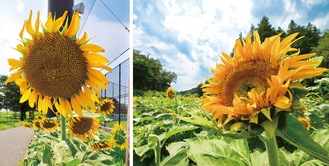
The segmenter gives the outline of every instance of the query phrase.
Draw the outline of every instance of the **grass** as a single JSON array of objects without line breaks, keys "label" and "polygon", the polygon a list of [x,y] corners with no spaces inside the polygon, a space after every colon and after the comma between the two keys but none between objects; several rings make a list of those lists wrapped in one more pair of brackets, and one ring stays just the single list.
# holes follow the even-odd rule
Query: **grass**
[{"label": "grass", "polygon": [[[16,112],[9,111],[11,112],[0,112],[0,130],[4,130],[16,127],[21,126],[31,120],[27,118],[23,121],[21,121],[19,115],[21,114],[18,112],[14,113]],[[28,113],[27,114],[28,116]]]},{"label": "grass", "polygon": [[[115,124],[119,121],[111,121],[106,123],[106,127],[113,127],[114,125]],[[127,121],[125,120],[121,120],[120,122],[126,129],[127,127]]]}]

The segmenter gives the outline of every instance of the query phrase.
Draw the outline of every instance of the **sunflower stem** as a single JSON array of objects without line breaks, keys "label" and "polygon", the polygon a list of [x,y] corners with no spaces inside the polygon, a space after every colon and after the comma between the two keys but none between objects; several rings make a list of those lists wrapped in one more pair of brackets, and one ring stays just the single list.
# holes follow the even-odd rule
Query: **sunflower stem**
[{"label": "sunflower stem", "polygon": [[61,130],[61,140],[65,140],[66,138],[66,118],[62,115],[61,114],[60,120],[60,124],[61,128],[60,126]]},{"label": "sunflower stem", "polygon": [[265,143],[266,149],[268,156],[269,166],[276,166],[280,165],[279,160],[278,151],[277,142],[276,144],[276,139],[275,135],[271,137],[261,136],[260,135],[261,140]]}]

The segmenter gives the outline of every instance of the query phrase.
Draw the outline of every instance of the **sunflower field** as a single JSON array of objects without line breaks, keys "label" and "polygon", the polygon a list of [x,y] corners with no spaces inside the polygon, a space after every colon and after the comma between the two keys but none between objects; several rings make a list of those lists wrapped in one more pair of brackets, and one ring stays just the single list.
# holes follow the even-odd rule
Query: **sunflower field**
[{"label": "sunflower field", "polygon": [[[133,141],[134,165],[160,165],[238,165],[259,166],[268,165],[268,161],[264,143],[257,137],[246,139],[234,139],[224,136],[220,131],[215,129],[217,125],[211,120],[211,115],[201,110],[200,98],[195,95],[178,95],[172,100],[166,98],[165,92],[155,92],[150,91],[141,96],[134,96],[134,139]],[[294,115],[296,117],[304,116],[310,121],[310,129],[308,132],[311,138],[329,152],[329,121],[328,116],[329,102],[321,97],[314,94],[318,92],[312,91],[307,94],[307,97],[302,98],[302,103],[306,109]],[[282,165],[325,165],[325,163],[311,156],[302,150],[297,148],[279,137],[277,137],[279,152],[279,158]],[[305,136],[305,142],[309,141]]]},{"label": "sunflower field", "polygon": [[[79,138],[61,139],[61,133],[59,129],[59,118],[46,118],[42,116],[37,116],[33,122],[24,126],[25,127],[33,128],[35,130],[34,135],[29,145],[27,153],[24,158],[24,165],[100,165],[125,165],[127,144],[125,141],[125,133],[118,133],[125,130],[122,125],[115,124],[110,133],[102,129],[95,133],[92,140],[84,140],[77,136]],[[103,116],[97,116],[98,121],[104,121],[107,119]],[[118,144],[123,139],[124,144]],[[91,114],[85,113],[87,117],[92,115]],[[69,130],[71,136],[73,131]]]}]

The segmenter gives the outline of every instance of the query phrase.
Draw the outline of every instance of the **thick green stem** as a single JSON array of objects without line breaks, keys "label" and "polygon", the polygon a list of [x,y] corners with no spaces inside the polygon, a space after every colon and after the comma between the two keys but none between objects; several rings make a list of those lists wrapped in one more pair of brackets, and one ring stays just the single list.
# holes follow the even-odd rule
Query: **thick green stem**
[{"label": "thick green stem", "polygon": [[66,120],[64,116],[62,115],[61,114],[60,121],[61,135],[61,140],[65,140],[66,138]]},{"label": "thick green stem", "polygon": [[278,150],[276,141],[275,134],[274,136],[270,138],[266,137],[262,137],[264,138],[262,139],[266,146],[266,150],[268,155],[269,165],[270,166],[279,166],[280,163],[279,162]]},{"label": "thick green stem", "polygon": [[160,166],[160,158],[161,154],[160,149],[161,151],[160,147],[160,144],[159,139],[156,144],[156,146],[154,150],[156,159],[154,160],[156,160],[155,163],[156,166]]}]

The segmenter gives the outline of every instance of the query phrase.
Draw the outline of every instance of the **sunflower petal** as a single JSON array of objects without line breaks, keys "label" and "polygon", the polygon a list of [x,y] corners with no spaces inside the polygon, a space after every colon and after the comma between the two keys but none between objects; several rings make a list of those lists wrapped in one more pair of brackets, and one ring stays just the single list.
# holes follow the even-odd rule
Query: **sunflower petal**
[{"label": "sunflower petal", "polygon": [[19,102],[20,103],[22,103],[29,99],[31,92],[32,88],[30,88],[26,91],[25,92],[22,96]]},{"label": "sunflower petal", "polygon": [[79,117],[83,117],[83,113],[80,105],[78,101],[76,101],[76,99],[72,97],[71,100],[71,105],[73,109],[78,115]]},{"label": "sunflower petal", "polygon": [[84,32],[84,34],[82,38],[76,41],[76,44],[79,45],[85,42],[86,41],[88,36],[86,32]]},{"label": "sunflower petal", "polygon": [[21,75],[23,71],[19,71],[20,72],[13,73],[4,83],[5,86],[8,82],[12,82],[19,78],[20,78]]},{"label": "sunflower petal", "polygon": [[86,44],[81,46],[80,45],[80,49],[83,51],[88,52],[104,52],[105,50],[101,47],[95,44]]},{"label": "sunflower petal", "polygon": [[56,19],[56,21],[54,23],[54,27],[53,31],[57,32],[62,27],[63,23],[66,18],[68,11],[65,11],[63,15],[64,16],[59,17],[61,18]]},{"label": "sunflower petal", "polygon": [[36,20],[35,25],[35,32],[38,33],[39,33],[39,29],[40,15],[40,11],[38,11]]},{"label": "sunflower petal", "polygon": [[52,33],[53,31],[53,23],[52,14],[53,13],[49,12],[48,17],[48,19],[46,23],[45,22],[45,26],[48,31],[48,32]]},{"label": "sunflower petal", "polygon": [[19,34],[20,37],[23,41],[23,35],[25,27],[26,22],[25,20],[22,28]]},{"label": "sunflower petal", "polygon": [[35,33],[35,32],[32,27],[31,21],[32,17],[32,11],[30,11],[30,14],[28,20],[26,22],[26,29],[29,34],[33,37],[34,37]]}]

